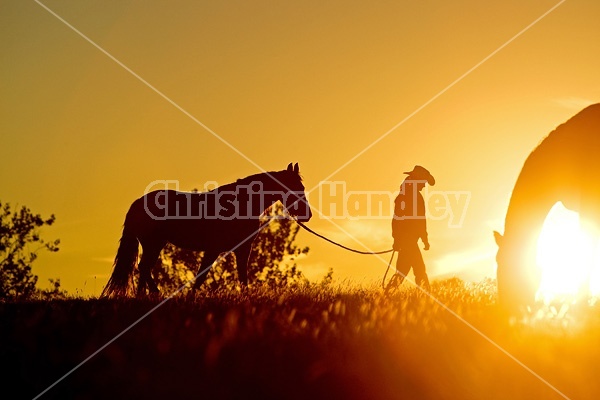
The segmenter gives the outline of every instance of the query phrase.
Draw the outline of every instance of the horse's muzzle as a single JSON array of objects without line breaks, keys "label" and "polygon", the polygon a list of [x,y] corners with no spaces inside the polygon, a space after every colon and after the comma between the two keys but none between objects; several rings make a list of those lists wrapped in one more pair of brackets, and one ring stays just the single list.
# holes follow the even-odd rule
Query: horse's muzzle
[{"label": "horse's muzzle", "polygon": [[295,215],[296,219],[301,222],[309,222],[312,217],[312,213],[310,209],[306,210],[309,211],[304,215]]}]

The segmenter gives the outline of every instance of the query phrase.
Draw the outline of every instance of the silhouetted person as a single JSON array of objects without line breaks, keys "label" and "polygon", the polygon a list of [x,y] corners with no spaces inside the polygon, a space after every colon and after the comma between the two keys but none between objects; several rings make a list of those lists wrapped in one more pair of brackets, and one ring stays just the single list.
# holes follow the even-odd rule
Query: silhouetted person
[{"label": "silhouetted person", "polygon": [[428,250],[430,246],[427,232],[425,203],[421,191],[427,183],[431,186],[435,185],[435,180],[428,170],[418,164],[412,171],[404,173],[408,175],[401,185],[399,194],[395,200],[394,217],[392,221],[392,235],[394,239],[393,247],[398,253],[396,268],[397,272],[393,279],[398,285],[402,283],[412,267],[416,283],[425,289],[429,291],[429,282],[424,262],[418,244],[420,238],[424,245],[424,250]]}]

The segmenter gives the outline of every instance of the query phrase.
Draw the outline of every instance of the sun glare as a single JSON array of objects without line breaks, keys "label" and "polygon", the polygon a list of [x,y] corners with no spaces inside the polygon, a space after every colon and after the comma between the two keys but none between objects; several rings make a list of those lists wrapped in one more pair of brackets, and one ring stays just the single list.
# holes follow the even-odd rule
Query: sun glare
[{"label": "sun glare", "polygon": [[537,296],[547,302],[557,298],[567,298],[574,299],[579,295],[583,293],[589,281],[590,294],[596,296],[600,293],[600,244],[597,238],[593,238],[581,229],[579,213],[566,209],[560,202],[553,206],[545,220],[538,242],[537,253],[537,265],[541,269],[542,277]]}]

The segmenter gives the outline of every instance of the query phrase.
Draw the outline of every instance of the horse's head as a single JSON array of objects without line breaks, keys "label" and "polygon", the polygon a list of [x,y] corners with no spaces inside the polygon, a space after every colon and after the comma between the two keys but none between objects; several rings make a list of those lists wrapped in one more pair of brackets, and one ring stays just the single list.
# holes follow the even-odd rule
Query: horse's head
[{"label": "horse's head", "polygon": [[496,255],[497,269],[497,278],[498,296],[500,304],[505,306],[514,307],[531,304],[535,298],[535,294],[539,285],[539,281],[540,277],[535,267],[535,256],[531,254],[531,250],[527,248],[527,244],[519,243],[515,243],[515,240],[510,241],[504,236],[498,232],[494,231],[495,240],[498,246],[498,251]]},{"label": "horse's head", "polygon": [[293,166],[291,162],[285,170],[281,171],[281,182],[283,191],[282,202],[288,212],[302,222],[306,222],[310,220],[312,216],[311,209],[306,197],[305,190],[300,173],[298,163]]},{"label": "horse's head", "polygon": [[494,231],[494,238],[498,248],[496,255],[496,259],[497,269],[496,268],[497,286],[499,304],[510,307],[514,306],[515,300],[513,292],[516,285],[514,274],[514,261],[511,256],[505,238],[501,233]]},{"label": "horse's head", "polygon": [[496,255],[497,273],[498,280],[500,283],[504,283],[503,277],[509,275],[511,271],[513,271],[515,266],[514,264],[515,262],[514,257],[511,257],[510,245],[507,245],[507,241],[501,233],[494,231],[494,238],[498,248]]},{"label": "horse's head", "polygon": [[496,231],[493,232],[495,241],[498,247],[498,250],[496,256],[496,260],[497,264],[503,264],[504,262],[504,258],[503,245],[502,247],[504,237],[503,236],[503,235]]}]

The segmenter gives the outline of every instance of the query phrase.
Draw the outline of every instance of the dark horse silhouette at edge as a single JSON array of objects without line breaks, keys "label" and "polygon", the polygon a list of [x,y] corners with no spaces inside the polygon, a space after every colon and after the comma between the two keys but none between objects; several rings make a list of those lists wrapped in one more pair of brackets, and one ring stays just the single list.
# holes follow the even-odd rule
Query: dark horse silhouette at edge
[{"label": "dark horse silhouette at edge", "polygon": [[312,215],[304,190],[298,164],[290,163],[285,170],[261,173],[247,177],[203,193],[182,192],[171,190],[159,190],[148,193],[133,202],[126,216],[122,235],[110,278],[102,293],[101,297],[126,296],[133,293],[133,275],[138,259],[139,244],[143,248],[139,268],[138,296],[146,295],[146,289],[151,293],[159,293],[158,288],[152,277],[152,269],[165,245],[169,243],[179,247],[204,252],[194,288],[198,288],[204,281],[207,274],[201,272],[209,268],[222,253],[233,251],[236,256],[238,275],[242,284],[247,285],[247,266],[252,244],[260,229],[260,216],[277,201],[281,202],[289,214],[303,222],[309,221]]}]

